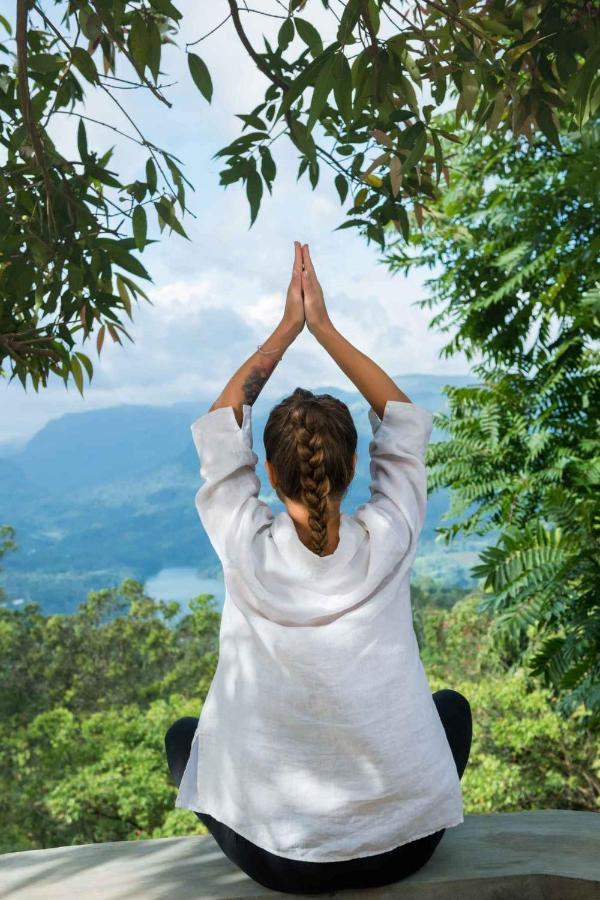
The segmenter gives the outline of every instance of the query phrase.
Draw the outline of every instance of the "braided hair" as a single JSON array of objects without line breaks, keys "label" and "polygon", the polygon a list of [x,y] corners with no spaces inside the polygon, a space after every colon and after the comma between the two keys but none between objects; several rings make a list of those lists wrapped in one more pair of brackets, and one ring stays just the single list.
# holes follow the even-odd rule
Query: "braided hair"
[{"label": "braided hair", "polygon": [[353,458],[357,444],[357,432],[350,412],[345,403],[327,393],[318,395],[302,388],[297,389],[271,410],[264,431],[265,455],[277,473],[278,486],[285,497],[300,502],[308,509],[309,549],[320,556],[325,555],[328,538],[327,525],[329,518],[328,499],[341,500],[353,477]]}]

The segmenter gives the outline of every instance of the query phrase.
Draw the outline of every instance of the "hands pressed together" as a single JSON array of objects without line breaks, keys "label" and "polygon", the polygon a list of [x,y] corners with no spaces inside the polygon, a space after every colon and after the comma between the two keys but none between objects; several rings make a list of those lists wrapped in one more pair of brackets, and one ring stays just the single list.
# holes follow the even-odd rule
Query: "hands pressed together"
[{"label": "hands pressed together", "polygon": [[310,255],[308,244],[302,245],[296,240],[294,244],[295,250],[292,277],[288,288],[283,318],[286,324],[297,329],[298,333],[302,331],[306,323],[312,334],[331,323],[326,308],[322,289],[317,278]]}]

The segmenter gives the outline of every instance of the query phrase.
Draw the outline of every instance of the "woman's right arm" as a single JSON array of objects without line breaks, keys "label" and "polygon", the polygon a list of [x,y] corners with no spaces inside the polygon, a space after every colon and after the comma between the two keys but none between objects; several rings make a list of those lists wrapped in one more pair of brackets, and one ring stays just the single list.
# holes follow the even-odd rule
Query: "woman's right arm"
[{"label": "woman's right arm", "polygon": [[387,399],[411,403],[410,399],[397,386],[390,376],[385,373],[381,367],[365,354],[352,345],[334,326],[329,317],[325,304],[322,290],[317,278],[310,256],[308,245],[302,247],[303,265],[303,285],[305,316],[308,328],[364,397],[376,413],[382,420]]},{"label": "woman's right arm", "polygon": [[306,246],[303,250],[303,261],[306,270],[303,274],[303,291],[306,322],[310,330],[370,404],[369,420],[373,431],[373,438],[369,445],[371,482],[369,503],[363,504],[358,515],[369,520],[372,509],[376,508],[386,521],[386,529],[392,525],[398,538],[397,546],[407,552],[416,546],[417,538],[424,524],[427,502],[427,476],[424,458],[432,427],[432,413],[413,403],[375,362],[356,348],[337,331],[328,316],[320,286],[314,272]]}]

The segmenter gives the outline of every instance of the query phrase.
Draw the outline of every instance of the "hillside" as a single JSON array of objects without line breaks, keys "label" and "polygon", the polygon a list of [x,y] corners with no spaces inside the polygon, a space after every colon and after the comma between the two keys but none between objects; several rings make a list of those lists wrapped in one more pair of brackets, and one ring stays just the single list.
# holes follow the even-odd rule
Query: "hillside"
[{"label": "hillside", "polygon": [[[190,424],[209,407],[215,397],[165,406],[124,405],[66,415],[50,421],[21,448],[0,458],[0,520],[15,527],[19,550],[5,557],[2,581],[10,597],[39,601],[47,612],[73,610],[89,590],[115,583],[129,575],[143,581],[164,567],[190,566],[207,575],[218,570],[218,561],[202,528],[194,506],[194,495],[200,483],[198,458],[190,434]],[[439,491],[431,496],[415,568],[443,578],[445,572],[450,583],[468,583],[468,565],[475,544],[462,542],[453,549],[434,544],[435,529],[448,506],[447,493]],[[333,392],[350,406],[359,433],[358,460],[355,478],[341,508],[348,513],[369,496],[369,467],[368,444],[371,436],[367,404],[359,394],[326,387],[317,390]],[[443,384],[468,384],[469,376],[410,376],[395,379],[413,401],[433,411],[444,408]],[[268,484],[264,467],[263,429],[274,400],[261,397],[253,407],[254,447],[259,458],[257,470],[263,484],[262,498],[277,512],[283,508]],[[444,439],[435,428],[431,440]]]}]

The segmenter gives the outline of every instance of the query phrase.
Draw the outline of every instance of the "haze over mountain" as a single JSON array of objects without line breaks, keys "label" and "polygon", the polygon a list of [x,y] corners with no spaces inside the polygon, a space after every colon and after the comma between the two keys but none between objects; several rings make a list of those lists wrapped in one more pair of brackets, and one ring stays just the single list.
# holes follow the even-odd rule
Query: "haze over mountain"
[{"label": "haze over mountain", "polygon": [[[208,576],[218,573],[220,565],[195,511],[194,495],[201,483],[198,459],[189,427],[213,403],[213,396],[167,406],[124,405],[64,415],[47,423],[19,450],[0,447],[0,522],[14,526],[18,551],[5,555],[1,580],[11,599],[37,600],[45,611],[73,610],[90,589],[105,587],[128,575],[143,581],[163,568],[186,566]],[[465,566],[457,561],[465,549],[473,551],[473,541],[450,548],[434,543],[435,529],[448,506],[448,492],[438,491],[431,495],[418,555],[430,561],[431,571],[453,583],[468,580]],[[368,405],[358,393],[323,387],[314,392],[331,392],[349,404],[359,435],[356,476],[341,507],[347,513],[369,497],[369,439]],[[413,401],[433,411],[447,407],[442,385],[472,383],[472,376],[397,375],[396,381]],[[257,470],[263,486],[261,498],[272,505],[275,514],[283,508],[266,479],[262,433],[270,410],[277,399],[260,396],[253,408],[254,448],[259,458]],[[442,440],[444,436],[435,429],[431,441]]]}]

